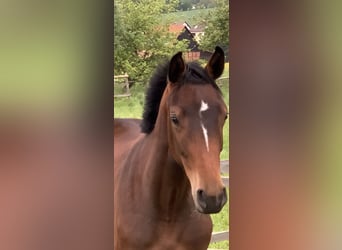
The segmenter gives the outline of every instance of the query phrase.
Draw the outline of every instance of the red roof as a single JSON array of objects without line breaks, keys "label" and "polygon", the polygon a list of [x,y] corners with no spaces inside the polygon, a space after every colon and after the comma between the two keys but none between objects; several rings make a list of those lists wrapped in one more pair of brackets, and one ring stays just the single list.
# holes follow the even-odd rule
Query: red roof
[{"label": "red roof", "polygon": [[173,23],[175,24],[170,24],[169,28],[169,32],[174,33],[180,33],[184,28],[185,27],[184,24],[179,24]]}]

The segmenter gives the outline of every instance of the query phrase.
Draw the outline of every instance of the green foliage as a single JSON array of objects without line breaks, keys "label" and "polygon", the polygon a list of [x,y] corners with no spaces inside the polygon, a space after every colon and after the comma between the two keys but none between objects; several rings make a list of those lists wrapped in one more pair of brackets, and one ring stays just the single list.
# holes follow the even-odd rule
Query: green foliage
[{"label": "green foliage", "polygon": [[179,1],[181,0],[166,0],[164,5],[163,8],[163,13],[167,13],[176,11],[179,5]]},{"label": "green foliage", "polygon": [[114,74],[120,74],[127,73],[131,79],[145,84],[154,69],[162,60],[179,51],[184,51],[186,48],[186,43],[177,41],[174,35],[169,33],[166,26],[161,23],[162,13],[174,7],[176,2],[175,0],[171,1],[169,5],[165,5],[165,1],[161,0],[118,0],[114,2]]},{"label": "green foliage", "polygon": [[200,47],[204,50],[210,51],[218,45],[225,49],[229,47],[229,3],[225,0],[217,0],[217,7],[207,15],[207,26],[203,37],[201,41]]},{"label": "green foliage", "polygon": [[186,11],[192,9],[192,1],[190,0],[180,0],[179,6],[178,9],[184,11]]},{"label": "green foliage", "polygon": [[216,7],[216,1],[214,0],[200,0],[195,2],[198,2],[195,5],[196,8],[211,8]]}]

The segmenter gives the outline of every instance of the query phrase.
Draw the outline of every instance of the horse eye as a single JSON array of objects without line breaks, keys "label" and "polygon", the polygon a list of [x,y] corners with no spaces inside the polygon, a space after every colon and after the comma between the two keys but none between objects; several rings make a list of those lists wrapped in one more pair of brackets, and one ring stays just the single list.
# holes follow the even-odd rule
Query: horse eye
[{"label": "horse eye", "polygon": [[224,119],[226,120],[228,117],[228,113],[226,114]]},{"label": "horse eye", "polygon": [[179,122],[176,116],[171,116],[171,121],[176,125],[178,125]]}]

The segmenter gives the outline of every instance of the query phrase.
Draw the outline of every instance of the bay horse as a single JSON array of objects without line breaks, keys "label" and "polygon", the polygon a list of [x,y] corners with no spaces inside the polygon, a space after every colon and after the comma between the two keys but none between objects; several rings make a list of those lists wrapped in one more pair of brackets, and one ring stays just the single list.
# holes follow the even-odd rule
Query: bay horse
[{"label": "bay horse", "polygon": [[222,97],[220,90],[215,81],[222,73],[224,68],[224,54],[221,48],[216,47],[215,51],[204,68],[195,62],[187,63],[183,60],[181,52],[175,54],[169,62],[158,69],[151,79],[146,95],[142,120],[134,119],[114,119],[114,250],[206,250],[211,239],[212,227],[212,222],[209,214],[219,212],[227,201],[226,190],[220,176],[220,155],[223,145],[223,128],[227,115],[227,108]]}]

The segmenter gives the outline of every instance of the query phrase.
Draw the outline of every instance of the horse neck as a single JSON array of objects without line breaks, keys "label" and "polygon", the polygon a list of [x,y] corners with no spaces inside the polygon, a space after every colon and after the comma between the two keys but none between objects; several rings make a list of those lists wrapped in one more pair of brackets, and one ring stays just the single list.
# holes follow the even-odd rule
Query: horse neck
[{"label": "horse neck", "polygon": [[146,154],[153,156],[146,162],[143,175],[144,181],[145,198],[150,199],[159,216],[167,220],[171,220],[181,212],[186,212],[187,208],[191,207],[192,202],[190,184],[182,166],[177,163],[172,156],[169,149],[168,134],[168,128],[169,116],[166,108],[165,97],[167,95],[164,95],[161,102],[158,117],[154,129],[150,134],[146,136],[147,147],[146,147]]}]

